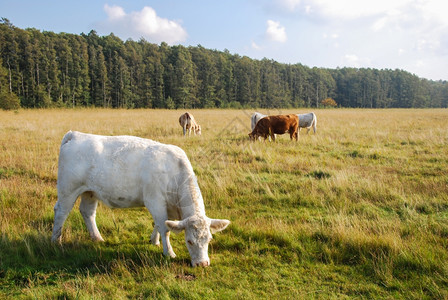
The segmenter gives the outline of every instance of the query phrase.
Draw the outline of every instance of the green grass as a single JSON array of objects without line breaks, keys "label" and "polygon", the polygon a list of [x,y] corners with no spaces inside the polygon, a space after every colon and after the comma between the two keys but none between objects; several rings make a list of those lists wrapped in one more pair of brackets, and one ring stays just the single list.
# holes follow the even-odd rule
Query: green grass
[{"label": "green grass", "polygon": [[[318,133],[308,135],[303,130],[298,142],[290,142],[287,136],[281,136],[276,143],[262,142],[250,143],[248,139],[250,120],[246,112],[235,110],[192,110],[203,129],[202,137],[184,138],[176,119],[183,111],[81,109],[77,110],[21,110],[17,112],[0,112],[0,298],[67,298],[71,299],[146,298],[169,299],[249,299],[272,298],[308,299],[349,298],[384,299],[448,299],[448,137],[448,110],[315,110],[318,117]],[[57,199],[57,157],[62,137],[68,129],[107,135],[135,135],[177,145],[186,151],[196,172],[209,217],[230,219],[233,223],[224,231],[215,235],[209,249],[211,266],[207,268],[191,268],[183,234],[172,234],[172,245],[178,257],[170,259],[164,257],[160,248],[151,245],[152,218],[145,208],[116,210],[99,205],[96,222],[106,242],[98,244],[91,242],[76,204],[64,226],[62,246],[49,243],[53,222],[53,207]]]}]

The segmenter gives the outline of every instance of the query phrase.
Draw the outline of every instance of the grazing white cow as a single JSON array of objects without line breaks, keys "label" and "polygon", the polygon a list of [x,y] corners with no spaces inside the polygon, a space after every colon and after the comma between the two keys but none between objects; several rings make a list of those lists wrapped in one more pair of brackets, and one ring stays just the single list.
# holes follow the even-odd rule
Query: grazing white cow
[{"label": "grazing white cow", "polygon": [[208,266],[210,262],[208,255],[208,245],[212,237],[211,233],[219,232],[227,227],[231,221],[218,219],[211,219],[206,216],[203,200],[192,166],[185,153],[181,148],[156,142],[151,140],[130,136],[102,136],[69,131],[63,138],[60,149],[57,186],[58,200],[54,207],[55,214],[52,241],[60,241],[62,227],[78,196],[81,196],[80,211],[92,239],[98,241],[104,241],[95,222],[98,199],[113,208],[146,207],[153,217],[155,225],[151,238],[152,244],[159,245],[159,239],[161,234],[164,255],[176,257],[169,240],[170,231],[179,232],[185,229],[185,240],[193,266]]},{"label": "grazing white cow", "polygon": [[[254,112],[251,117],[251,131],[253,132],[257,123],[263,118],[268,116],[258,112]],[[271,141],[271,137],[269,134],[268,139],[269,137],[269,141]],[[261,136],[258,136],[258,140],[259,140]],[[276,134],[274,134],[274,137],[276,137]]]},{"label": "grazing white cow", "polygon": [[262,114],[258,112],[254,112],[251,117],[251,130],[252,132],[255,128],[255,127],[259,120],[267,116],[267,115]]},{"label": "grazing white cow", "polygon": [[307,134],[308,134],[312,126],[313,128],[314,134],[316,134],[317,128],[317,119],[316,115],[312,112],[311,113],[303,114],[297,114],[297,115],[299,118],[299,131],[301,127],[302,128],[307,128]]},{"label": "grazing white cow", "polygon": [[185,137],[187,129],[188,130],[188,134],[190,137],[191,133],[191,129],[193,132],[196,136],[196,134],[201,135],[201,126],[197,124],[193,115],[188,112],[186,112],[179,117],[179,123],[182,128],[183,128],[183,133]]}]

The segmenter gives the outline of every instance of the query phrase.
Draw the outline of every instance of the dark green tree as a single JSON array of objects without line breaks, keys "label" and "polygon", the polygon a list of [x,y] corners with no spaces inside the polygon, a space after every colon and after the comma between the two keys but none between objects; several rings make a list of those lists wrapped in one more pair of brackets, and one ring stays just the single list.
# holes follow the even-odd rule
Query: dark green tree
[{"label": "dark green tree", "polygon": [[16,94],[14,94],[11,90],[9,86],[8,73],[9,73],[7,69],[3,67],[2,63],[2,59],[0,57],[0,109],[6,110],[17,109],[20,107],[20,103],[19,99]]}]

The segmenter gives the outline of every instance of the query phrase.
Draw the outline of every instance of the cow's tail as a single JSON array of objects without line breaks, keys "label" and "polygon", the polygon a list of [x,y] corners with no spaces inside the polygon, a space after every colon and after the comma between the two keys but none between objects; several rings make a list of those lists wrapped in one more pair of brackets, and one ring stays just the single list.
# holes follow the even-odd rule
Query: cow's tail
[{"label": "cow's tail", "polygon": [[315,135],[317,131],[317,118],[315,114],[314,113],[313,111],[312,116],[312,121],[313,131]]},{"label": "cow's tail", "polygon": [[61,147],[70,141],[73,137],[73,133],[70,129],[64,136],[61,143]]},{"label": "cow's tail", "polygon": [[187,112],[185,113],[186,117],[187,120],[191,120],[191,116],[189,112]]}]

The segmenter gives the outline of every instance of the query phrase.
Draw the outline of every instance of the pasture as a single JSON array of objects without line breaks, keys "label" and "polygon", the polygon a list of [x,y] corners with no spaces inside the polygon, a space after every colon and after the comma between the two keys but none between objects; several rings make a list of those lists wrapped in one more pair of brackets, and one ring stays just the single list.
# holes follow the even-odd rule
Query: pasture
[{"label": "pasture", "polygon": [[[46,298],[95,299],[153,298],[162,299],[255,299],[270,298],[293,299],[363,298],[368,299],[448,299],[448,109],[411,110],[314,110],[318,118],[317,135],[301,130],[298,143],[290,141],[288,134],[278,136],[277,143],[249,142],[251,110],[190,110],[202,128],[202,136],[183,137],[177,118],[185,111],[161,110],[58,109],[54,110],[20,110],[16,112],[0,112],[0,298],[42,299]],[[61,138],[69,130],[108,135],[134,135],[180,146],[188,155],[198,178],[208,217],[231,219],[231,225],[223,232],[215,234],[209,248],[211,267],[192,269],[182,233],[170,235],[172,246],[178,256],[174,260],[164,257],[161,249],[151,244],[152,218],[145,208],[129,209],[112,209],[99,204],[96,223],[106,242],[92,243],[76,204],[63,228],[63,244],[50,243],[53,220],[53,207],[57,199],[57,161]],[[309,109],[259,111],[268,114],[309,112]]]}]

